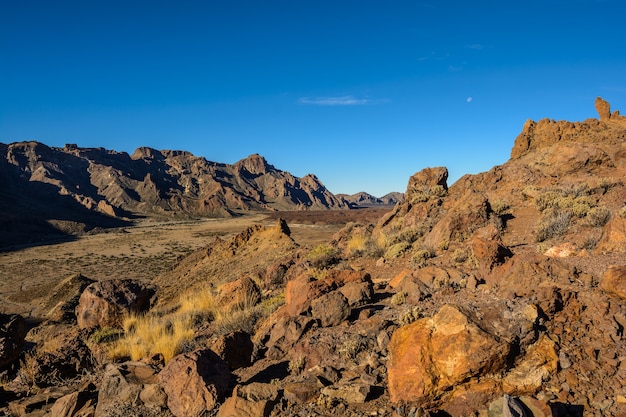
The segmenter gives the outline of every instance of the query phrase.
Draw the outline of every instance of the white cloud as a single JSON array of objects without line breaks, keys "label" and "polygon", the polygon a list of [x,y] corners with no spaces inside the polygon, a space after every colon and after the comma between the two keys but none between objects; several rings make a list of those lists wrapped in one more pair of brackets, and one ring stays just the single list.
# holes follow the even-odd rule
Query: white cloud
[{"label": "white cloud", "polygon": [[371,104],[376,103],[385,102],[388,100],[377,100],[365,98],[356,98],[352,96],[340,96],[336,97],[314,97],[316,98],[305,97],[298,99],[298,102],[302,104],[307,104],[323,106],[351,106]]}]

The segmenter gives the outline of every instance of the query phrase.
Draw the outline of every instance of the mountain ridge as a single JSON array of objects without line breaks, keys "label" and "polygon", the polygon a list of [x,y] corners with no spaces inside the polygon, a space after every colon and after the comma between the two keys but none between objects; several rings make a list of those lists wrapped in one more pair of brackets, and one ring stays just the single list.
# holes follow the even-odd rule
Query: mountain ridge
[{"label": "mountain ridge", "polygon": [[66,144],[63,148],[51,147],[35,141],[0,144],[0,180],[4,183],[0,212],[5,220],[0,225],[4,238],[0,240],[0,245],[19,242],[19,225],[34,224],[31,232],[39,231],[44,234],[57,232],[68,235],[98,227],[124,226],[135,217],[155,216],[180,218],[199,217],[230,217],[242,212],[259,211],[348,209],[349,205],[331,193],[315,175],[309,174],[301,178],[276,168],[257,153],[232,164],[214,162],[186,151],[174,150],[158,150],[147,147],[139,147],[131,154],[103,148],[83,148],[73,144]]}]

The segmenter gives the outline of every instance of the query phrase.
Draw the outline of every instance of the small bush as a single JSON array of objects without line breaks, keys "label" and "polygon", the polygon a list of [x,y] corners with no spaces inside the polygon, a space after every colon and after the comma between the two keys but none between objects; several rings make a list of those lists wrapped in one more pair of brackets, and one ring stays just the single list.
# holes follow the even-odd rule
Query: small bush
[{"label": "small bush", "polygon": [[419,267],[424,266],[427,260],[433,257],[433,255],[431,251],[426,249],[422,249],[415,252],[413,254],[410,261],[410,265],[412,266]]},{"label": "small bush", "polygon": [[390,302],[392,305],[396,305],[396,306],[404,304],[406,301],[407,293],[400,291],[395,294],[391,297]]},{"label": "small bush", "polygon": [[599,206],[601,207],[596,207],[590,210],[587,214],[587,220],[590,225],[596,227],[601,227],[605,225],[610,219],[611,215],[610,210],[604,206]]},{"label": "small bush", "polygon": [[535,232],[536,242],[542,242],[553,237],[560,236],[567,232],[570,224],[573,213],[568,210],[563,211],[555,210],[550,210],[549,212],[545,213]]},{"label": "small bush", "polygon": [[339,354],[343,357],[348,360],[355,360],[358,354],[363,347],[363,343],[362,338],[358,336],[348,340],[341,345],[337,350]]},{"label": "small bush", "polygon": [[458,249],[453,252],[452,256],[452,260],[457,263],[461,263],[465,262],[468,258],[469,255],[467,250],[465,249]]},{"label": "small bush", "polygon": [[538,210],[542,212],[549,208],[554,208],[558,207],[558,200],[562,197],[561,193],[554,191],[545,191],[535,197],[534,203]]},{"label": "small bush", "polygon": [[625,206],[621,208],[618,213],[621,218],[626,218],[626,206]]},{"label": "small bush", "polygon": [[491,202],[490,203],[491,209],[495,214],[500,215],[504,214],[509,210],[510,206],[508,202],[509,201],[497,199]]},{"label": "small bush", "polygon": [[399,318],[400,325],[407,325],[412,323],[418,320],[423,317],[423,311],[419,306],[415,306],[402,313]]},{"label": "small bush", "polygon": [[298,355],[298,356],[294,358],[289,361],[288,369],[291,375],[299,375],[304,369],[306,360],[305,360],[304,356]]},{"label": "small bush", "polygon": [[572,207],[572,211],[575,216],[579,218],[584,218],[582,217],[588,216],[587,215],[591,209],[591,207],[585,203],[581,203],[577,202]]},{"label": "small bush", "polygon": [[106,327],[101,329],[96,330],[91,336],[91,341],[97,344],[111,342],[117,340],[122,334],[121,330],[110,327]]},{"label": "small bush", "polygon": [[411,246],[411,244],[407,242],[401,242],[395,244],[391,246],[385,251],[384,258],[388,260],[396,258],[400,256],[406,252]]},{"label": "small bush", "polygon": [[338,263],[340,259],[339,250],[336,248],[327,244],[320,244],[311,250],[307,256],[307,258],[311,263],[313,267],[321,269],[327,268]]}]

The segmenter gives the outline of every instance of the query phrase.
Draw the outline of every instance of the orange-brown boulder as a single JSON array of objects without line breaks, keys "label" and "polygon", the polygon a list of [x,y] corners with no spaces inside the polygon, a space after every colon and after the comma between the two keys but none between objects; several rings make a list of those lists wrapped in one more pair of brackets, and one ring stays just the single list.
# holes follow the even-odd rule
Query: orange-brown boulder
[{"label": "orange-brown boulder", "polygon": [[602,277],[599,285],[601,289],[607,292],[614,294],[623,299],[626,299],[626,265],[619,266],[615,265],[609,267]]},{"label": "orange-brown boulder", "polygon": [[285,300],[286,310],[290,315],[295,316],[308,312],[310,308],[312,300],[332,290],[332,286],[325,282],[314,278],[307,274],[303,274],[287,283],[285,291]]},{"label": "orange-brown boulder", "polygon": [[474,258],[478,264],[478,268],[484,273],[490,272],[495,266],[503,263],[514,254],[503,244],[500,237],[494,227],[486,227],[475,232],[471,240],[471,247]]},{"label": "orange-brown boulder", "polygon": [[409,325],[401,327],[395,331],[388,347],[390,356],[388,364],[389,392],[392,403],[407,402],[423,404],[462,381],[467,381],[484,373],[492,372],[502,368],[511,347],[480,328],[476,322],[453,305],[444,305],[434,317],[419,320]]},{"label": "orange-brown boulder", "polygon": [[147,311],[150,307],[156,291],[155,287],[138,281],[127,279],[116,279],[112,280],[96,282],[87,286],[81,295],[76,309],[77,323],[80,328],[92,329],[98,327],[117,327],[121,326],[123,318],[130,313],[139,313]]},{"label": "orange-brown boulder", "polygon": [[231,377],[227,363],[211,350],[205,349],[175,356],[159,374],[158,379],[160,384],[167,395],[167,406],[176,417],[194,417],[214,409],[224,397],[230,385]]}]

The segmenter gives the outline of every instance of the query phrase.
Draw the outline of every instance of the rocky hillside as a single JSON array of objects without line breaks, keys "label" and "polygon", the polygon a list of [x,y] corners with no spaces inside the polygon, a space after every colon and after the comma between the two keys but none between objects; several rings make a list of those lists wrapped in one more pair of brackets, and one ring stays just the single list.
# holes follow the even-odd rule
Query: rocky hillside
[{"label": "rocky hillside", "polygon": [[56,288],[43,322],[28,333],[20,316],[2,316],[0,364],[6,370],[1,393],[7,408],[17,415],[48,412],[53,416],[172,415],[179,417],[203,415],[232,416],[530,416],[537,417],[626,416],[626,184],[626,120],[600,99],[595,102],[601,118],[580,122],[528,121],[515,141],[510,161],[485,173],[465,176],[449,187],[445,167],[427,168],[410,177],[404,199],[375,224],[348,223],[329,243],[304,249],[291,239],[288,225],[279,220],[275,227],[253,227],[227,241],[217,239],[150,283],[116,279],[94,283],[83,277],[70,277]]},{"label": "rocky hillside", "polygon": [[55,232],[70,234],[99,227],[119,226],[137,216],[204,216],[217,217],[230,216],[237,212],[255,210],[341,209],[348,206],[328,191],[315,175],[299,178],[275,168],[259,155],[252,155],[232,165],[216,163],[183,151],[160,151],[148,148],[139,148],[131,155],[99,148],[80,148],[74,145],[67,145],[63,148],[53,148],[37,142],[22,142],[6,145],[0,143],[0,180],[3,185],[1,192],[0,245],[23,241],[25,237]]},{"label": "rocky hillside", "polygon": [[367,207],[385,205],[394,205],[403,200],[404,196],[403,193],[397,192],[391,192],[379,198],[365,192],[360,192],[352,195],[342,194],[337,194],[336,196],[351,205],[357,207]]}]

